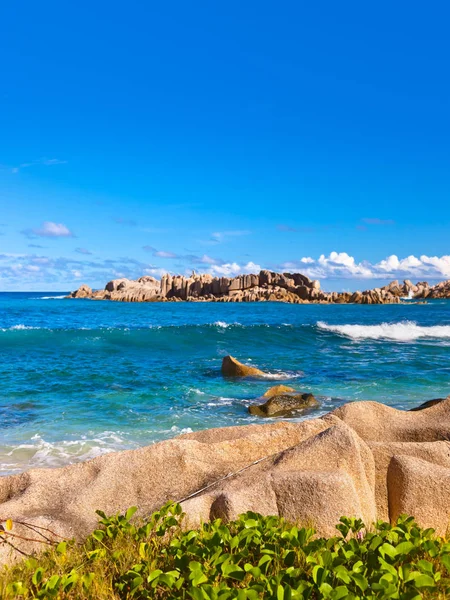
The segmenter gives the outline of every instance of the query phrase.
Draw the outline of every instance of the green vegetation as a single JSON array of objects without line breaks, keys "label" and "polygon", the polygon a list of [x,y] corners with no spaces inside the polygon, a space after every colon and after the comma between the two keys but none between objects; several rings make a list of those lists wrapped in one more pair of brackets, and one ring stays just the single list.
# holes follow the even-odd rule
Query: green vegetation
[{"label": "green vegetation", "polygon": [[195,600],[260,599],[284,600],[302,598],[328,598],[336,600],[346,598],[397,598],[403,600],[423,598],[445,598],[450,592],[450,543],[435,536],[433,530],[421,530],[410,517],[402,517],[395,526],[380,522],[369,532],[360,520],[343,518],[337,526],[338,534],[328,539],[315,537],[312,529],[296,527],[277,517],[266,517],[248,512],[236,521],[225,524],[219,520],[205,524],[198,530],[183,530],[181,505],[168,504],[143,524],[129,522],[136,509],[130,509],[125,515],[108,518],[101,512],[101,528],[95,531],[83,545],[63,542],[36,558],[28,558],[18,565],[6,569],[1,573],[0,597],[5,600],[14,598],[133,599],[168,599],[183,598]]}]

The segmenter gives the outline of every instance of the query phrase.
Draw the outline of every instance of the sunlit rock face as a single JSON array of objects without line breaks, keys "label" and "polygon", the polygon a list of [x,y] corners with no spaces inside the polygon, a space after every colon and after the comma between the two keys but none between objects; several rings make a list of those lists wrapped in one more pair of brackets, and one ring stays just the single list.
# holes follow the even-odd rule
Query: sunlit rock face
[{"label": "sunlit rock face", "polygon": [[189,277],[178,275],[164,274],[160,281],[150,276],[143,276],[136,280],[131,280],[124,278],[113,280],[107,283],[104,290],[94,291],[88,286],[84,284],[77,290],[70,294],[69,298],[87,298],[134,302],[163,301],[200,301],[233,302],[276,301],[290,303],[343,303],[372,304],[399,303],[406,299],[417,299],[425,302],[427,298],[450,298],[450,281],[442,282],[432,287],[426,282],[421,282],[415,285],[406,279],[401,285],[397,280],[383,287],[351,293],[347,292],[323,292],[319,281],[310,279],[299,273],[278,273],[264,270],[257,274],[240,275],[233,278],[224,277],[218,278],[208,274],[193,274]]},{"label": "sunlit rock face", "polygon": [[[34,469],[22,474],[0,478],[0,512],[6,518],[44,528],[64,537],[82,539],[97,526],[96,508],[112,515],[137,505],[139,517],[145,517],[169,500],[180,501],[191,525],[215,518],[232,519],[249,510],[282,516],[293,522],[313,524],[321,535],[333,535],[340,516],[359,517],[369,525],[377,519],[394,520],[402,513],[413,515],[421,526],[434,528],[443,535],[450,520],[450,505],[447,501],[450,491],[450,457],[448,445],[450,426],[450,397],[419,411],[402,411],[374,402],[355,402],[347,404],[322,417],[301,422],[281,421],[272,424],[212,429],[184,435],[140,449],[108,454],[86,462],[55,469]],[[17,548],[26,553],[42,548],[40,543],[17,539]],[[0,561],[14,560],[15,550],[3,543],[0,547]],[[14,532],[30,539],[29,531],[17,525]]]}]

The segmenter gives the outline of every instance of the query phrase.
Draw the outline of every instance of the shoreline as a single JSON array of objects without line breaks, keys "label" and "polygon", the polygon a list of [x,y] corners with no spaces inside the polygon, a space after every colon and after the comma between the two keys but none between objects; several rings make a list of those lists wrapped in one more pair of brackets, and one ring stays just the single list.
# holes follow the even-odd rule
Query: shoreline
[{"label": "shoreline", "polygon": [[312,280],[300,273],[278,273],[264,270],[257,274],[241,275],[231,278],[192,273],[191,277],[163,275],[160,281],[147,275],[135,280],[123,278],[109,281],[103,290],[94,290],[84,283],[66,298],[88,298],[96,300],[106,300],[130,302],[177,302],[181,301],[196,302],[256,302],[269,301],[299,304],[308,303],[331,304],[398,304],[410,299],[425,303],[427,299],[450,298],[450,280],[431,286],[426,282],[413,283],[407,279],[401,284],[396,280],[385,286],[362,291],[350,292],[323,292],[319,280]]},{"label": "shoreline", "polygon": [[[379,518],[393,522],[401,513],[413,514],[422,526],[435,528],[440,533],[450,519],[450,509],[444,500],[450,491],[450,461],[447,438],[450,427],[450,396],[430,406],[419,406],[416,411],[401,411],[377,402],[363,401],[348,403],[321,417],[295,422],[284,420],[275,423],[209,429],[187,434],[138,449],[115,452],[83,462],[56,469],[33,469],[20,474],[0,477],[0,504],[2,514],[15,521],[24,520],[38,527],[49,527],[61,537],[83,539],[96,527],[98,508],[112,515],[136,504],[139,517],[145,517],[169,500],[181,501],[190,523],[194,524],[219,517],[229,520],[248,510],[314,522],[320,534],[328,534],[342,515],[355,516],[370,524]],[[14,558],[10,550],[3,545],[0,549],[0,558],[6,563]],[[28,553],[35,548],[32,542],[23,542],[20,549]]]}]

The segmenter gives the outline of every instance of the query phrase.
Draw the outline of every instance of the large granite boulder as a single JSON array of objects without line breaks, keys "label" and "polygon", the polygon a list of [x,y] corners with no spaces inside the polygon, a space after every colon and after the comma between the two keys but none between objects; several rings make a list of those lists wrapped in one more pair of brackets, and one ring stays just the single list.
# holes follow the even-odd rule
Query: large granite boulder
[{"label": "large granite boulder", "polygon": [[[313,395],[309,393],[299,393],[291,388],[287,388],[292,391],[275,393],[269,389],[269,396],[263,395],[268,399],[263,403],[249,406],[248,410],[250,414],[259,416],[270,417],[275,417],[292,415],[309,408],[313,408],[320,405]],[[285,386],[276,386],[281,388]]]},{"label": "large granite boulder", "polygon": [[93,292],[91,288],[87,285],[86,284],[82,284],[78,289],[71,293],[69,297],[74,298],[89,298],[92,296]]},{"label": "large granite boulder", "polygon": [[[185,435],[140,449],[114,453],[59,469],[34,469],[22,474],[0,478],[0,515],[13,520],[15,532],[31,539],[30,530],[21,529],[18,521],[47,528],[61,536],[82,540],[97,524],[96,508],[111,514],[124,511],[131,506],[138,506],[138,517],[144,518],[168,500],[180,501],[191,525],[219,516],[228,520],[248,510],[283,516],[289,520],[314,524],[320,535],[331,535],[340,516],[360,517],[369,525],[378,518],[395,520],[403,511],[415,516],[421,526],[434,527],[441,533],[450,521],[450,459],[448,438],[450,429],[450,398],[419,412],[400,411],[374,402],[356,402],[345,405],[323,417],[300,422],[282,421],[268,425],[255,425],[208,430]],[[17,546],[26,553],[42,548],[42,543],[16,539]],[[3,543],[0,547],[0,561],[11,561],[17,554]]]},{"label": "large granite boulder", "polygon": [[263,377],[265,376],[264,372],[257,368],[243,364],[233,357],[229,355],[223,358],[221,370],[223,375],[227,377]]}]

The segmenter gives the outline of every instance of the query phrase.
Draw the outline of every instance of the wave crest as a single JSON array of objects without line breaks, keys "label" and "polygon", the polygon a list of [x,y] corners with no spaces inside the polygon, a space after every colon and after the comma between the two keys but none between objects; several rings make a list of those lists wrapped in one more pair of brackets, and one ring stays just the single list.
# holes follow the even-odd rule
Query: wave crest
[{"label": "wave crest", "polygon": [[450,338],[450,325],[425,326],[421,326],[412,321],[403,321],[395,323],[382,323],[378,325],[353,325],[349,324],[341,325],[330,325],[320,320],[317,324],[318,328],[327,331],[348,337],[354,340],[372,339],[374,340],[381,339],[407,342],[425,338],[442,339],[446,339]]}]

